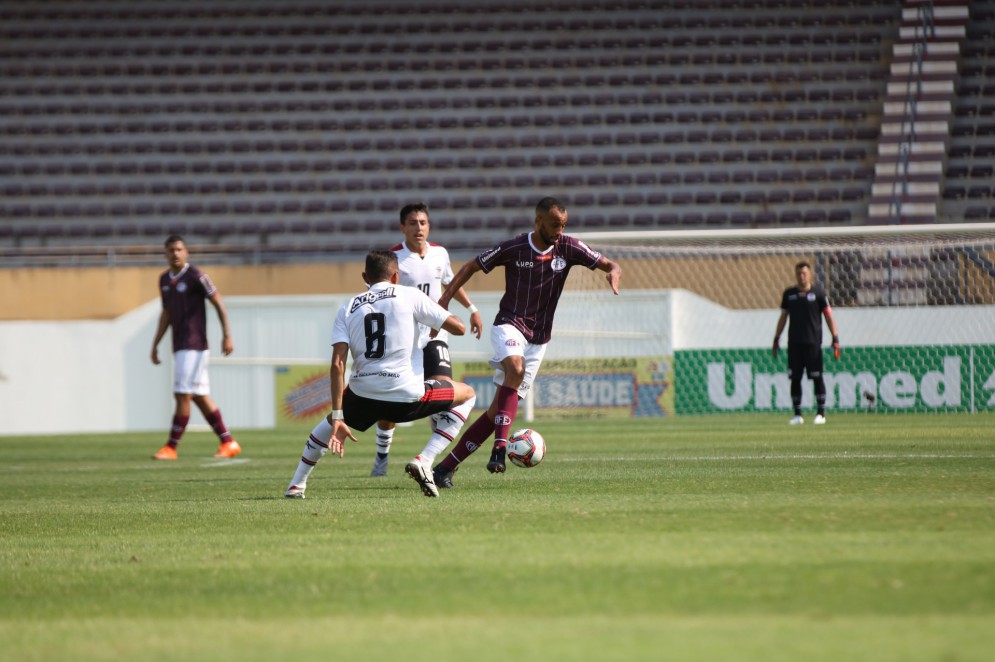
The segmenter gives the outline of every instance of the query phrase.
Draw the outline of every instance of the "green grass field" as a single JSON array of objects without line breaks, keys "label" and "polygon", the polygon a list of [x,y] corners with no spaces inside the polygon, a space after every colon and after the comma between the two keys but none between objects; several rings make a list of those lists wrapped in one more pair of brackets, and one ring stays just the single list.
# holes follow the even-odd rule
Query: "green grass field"
[{"label": "green grass field", "polygon": [[345,460],[327,455],[313,475],[304,502],[281,498],[303,447],[306,430],[244,431],[237,435],[246,450],[235,462],[210,460],[216,444],[210,433],[188,432],[177,463],[153,463],[162,434],[0,438],[0,656],[8,660],[731,660],[987,660],[995,650],[995,423],[991,416],[834,416],[825,427],[789,428],[784,416],[686,418],[673,421],[536,423],[551,448],[542,466],[492,477],[484,469],[487,452],[478,452],[456,475],[457,489],[428,500],[403,472],[403,463],[424,444],[425,424],[398,430],[388,478],[368,478],[374,450],[370,432],[348,446]]}]

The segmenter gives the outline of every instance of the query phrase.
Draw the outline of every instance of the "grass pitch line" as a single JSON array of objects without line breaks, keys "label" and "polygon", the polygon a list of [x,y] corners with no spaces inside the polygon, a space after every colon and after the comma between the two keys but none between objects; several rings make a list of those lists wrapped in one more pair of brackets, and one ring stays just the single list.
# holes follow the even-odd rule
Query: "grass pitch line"
[{"label": "grass pitch line", "polygon": [[816,460],[839,459],[870,460],[943,459],[995,459],[995,454],[876,454],[837,453],[833,454],[782,454],[711,456],[639,456],[617,457],[579,457],[557,458],[558,462],[621,461],[662,461],[681,462],[744,461],[787,460]]},{"label": "grass pitch line", "polygon": [[209,468],[230,466],[248,463],[252,461],[248,458],[221,458],[223,459],[209,460],[199,465],[201,467],[205,467]]}]

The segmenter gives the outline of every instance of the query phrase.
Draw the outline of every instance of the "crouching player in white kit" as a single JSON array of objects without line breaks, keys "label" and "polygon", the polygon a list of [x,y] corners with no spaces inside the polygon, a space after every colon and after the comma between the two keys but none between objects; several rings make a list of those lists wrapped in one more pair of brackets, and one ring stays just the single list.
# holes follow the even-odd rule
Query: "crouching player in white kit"
[{"label": "crouching player in white kit", "polygon": [[[311,431],[296,472],[285,494],[286,498],[304,498],[307,480],[318,461],[330,450],[342,458],[345,438],[356,439],[350,428],[365,431],[381,418],[397,423],[426,417],[474,400],[474,390],[466,384],[442,380],[424,380],[420,366],[413,365],[412,356],[417,356],[420,324],[459,335],[466,333],[464,323],[417,289],[399,285],[397,255],[390,251],[372,251],[367,255],[363,277],[369,286],[367,291],[352,298],[337,312],[332,335],[333,349],[330,368],[332,412]],[[433,478],[431,463],[415,458],[404,469],[419,483],[425,496],[439,496]],[[347,387],[345,383],[346,361],[351,351],[353,367]]]},{"label": "crouching player in white kit", "polygon": [[[429,242],[430,223],[427,204],[416,203],[404,206],[400,211],[400,228],[404,236],[404,242],[390,249],[398,256],[399,284],[418,288],[436,302],[441,295],[443,287],[454,278],[448,252],[442,246]],[[464,404],[432,416],[432,434],[424,449],[419,455],[423,460],[431,462],[456,438],[471,413],[472,403]],[[431,338],[431,328],[421,325],[419,346],[423,348],[423,366],[425,379],[452,380],[453,374],[446,333],[444,329]],[[376,435],[377,455],[370,476],[385,476],[395,427],[393,422],[382,420],[377,425]],[[482,332],[482,317],[463,289],[459,287],[452,297],[470,311],[470,330],[479,340]]]}]

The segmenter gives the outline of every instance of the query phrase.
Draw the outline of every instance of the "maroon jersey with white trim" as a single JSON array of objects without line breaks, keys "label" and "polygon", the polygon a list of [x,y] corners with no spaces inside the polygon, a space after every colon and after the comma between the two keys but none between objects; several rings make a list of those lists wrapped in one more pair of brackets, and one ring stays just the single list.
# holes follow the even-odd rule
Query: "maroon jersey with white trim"
[{"label": "maroon jersey with white trim", "polygon": [[160,288],[163,307],[169,314],[172,334],[172,344],[174,352],[181,350],[208,350],[207,333],[207,320],[205,300],[218,290],[207,275],[189,263],[174,277],[168,269],[160,276]]},{"label": "maroon jersey with white trim", "polygon": [[601,260],[601,253],[593,250],[579,240],[562,234],[555,244],[544,251],[537,250],[532,242],[532,233],[526,233],[505,242],[477,256],[476,261],[485,274],[497,267],[505,266],[505,290],[494,325],[511,324],[521,331],[528,342],[535,344],[544,344],[550,341],[555,310],[570,268],[577,264],[593,270]]}]

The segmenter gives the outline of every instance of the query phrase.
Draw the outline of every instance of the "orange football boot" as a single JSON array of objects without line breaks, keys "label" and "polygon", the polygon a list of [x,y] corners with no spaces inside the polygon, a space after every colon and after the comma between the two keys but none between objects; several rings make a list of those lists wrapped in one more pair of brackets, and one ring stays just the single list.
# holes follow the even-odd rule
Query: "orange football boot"
[{"label": "orange football boot", "polygon": [[227,442],[220,444],[218,451],[214,454],[213,458],[232,458],[238,455],[242,449],[235,439]]},{"label": "orange football boot", "polygon": [[165,445],[156,453],[152,457],[153,459],[160,460],[178,460],[178,455],[177,450],[169,445]]}]

